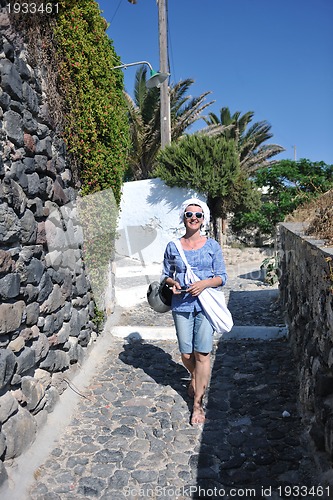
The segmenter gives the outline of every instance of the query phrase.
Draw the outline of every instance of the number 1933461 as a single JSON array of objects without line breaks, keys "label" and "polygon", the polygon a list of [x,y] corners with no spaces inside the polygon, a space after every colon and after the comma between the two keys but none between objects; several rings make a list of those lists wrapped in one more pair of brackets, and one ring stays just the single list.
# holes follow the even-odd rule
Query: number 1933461
[{"label": "number 1933461", "polygon": [[58,14],[59,10],[59,3],[53,3],[49,2],[45,3],[40,3],[20,2],[9,2],[7,6],[8,12],[11,14],[24,14],[28,15],[43,14]]}]

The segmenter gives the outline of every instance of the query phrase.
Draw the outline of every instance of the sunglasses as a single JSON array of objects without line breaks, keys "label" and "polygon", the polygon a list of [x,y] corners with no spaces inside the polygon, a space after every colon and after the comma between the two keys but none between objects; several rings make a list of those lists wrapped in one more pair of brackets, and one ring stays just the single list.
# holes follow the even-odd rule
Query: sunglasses
[{"label": "sunglasses", "polygon": [[201,212],[196,212],[186,211],[184,214],[186,219],[189,219],[193,217],[194,216],[198,219],[199,219],[203,218],[204,214]]}]

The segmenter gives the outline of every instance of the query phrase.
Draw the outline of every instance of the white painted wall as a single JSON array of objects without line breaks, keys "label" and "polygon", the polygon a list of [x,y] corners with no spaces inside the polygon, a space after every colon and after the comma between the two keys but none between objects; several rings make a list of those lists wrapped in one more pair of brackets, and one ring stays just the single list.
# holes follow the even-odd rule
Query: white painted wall
[{"label": "white painted wall", "polygon": [[206,202],[206,197],[199,193],[185,188],[170,188],[159,178],[153,179],[129,182],[125,183],[122,190],[121,210],[118,222],[118,237],[116,243],[116,260],[125,257],[130,257],[138,260],[145,265],[162,262],[165,248],[169,241],[183,234],[184,225],[179,222],[179,209],[183,201],[191,197],[197,197]]}]

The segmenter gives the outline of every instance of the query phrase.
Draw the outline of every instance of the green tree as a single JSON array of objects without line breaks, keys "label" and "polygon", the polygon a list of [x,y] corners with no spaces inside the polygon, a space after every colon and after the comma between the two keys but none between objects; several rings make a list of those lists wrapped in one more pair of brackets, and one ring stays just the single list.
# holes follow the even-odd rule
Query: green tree
[{"label": "green tree", "polygon": [[157,158],[157,166],[154,170],[154,174],[162,179],[170,186],[189,187],[206,195],[208,205],[211,211],[214,236],[221,243],[222,236],[219,221],[225,219],[228,213],[236,211],[240,209],[244,210],[253,208],[258,201],[256,194],[257,190],[253,189],[252,183],[244,174],[240,167],[235,141],[229,140],[223,137],[211,137],[199,134],[185,136],[160,152]]},{"label": "green tree", "polygon": [[232,227],[234,231],[238,232],[245,229],[256,231],[258,235],[274,235],[277,223],[283,221],[287,215],[291,213],[299,206],[327,191],[333,187],[333,165],[328,165],[323,162],[312,162],[306,159],[302,159],[298,161],[286,160],[282,160],[273,164],[268,167],[259,169],[254,174],[253,179],[257,187],[262,190],[262,204],[260,209],[253,210],[246,213],[236,213],[232,221]]},{"label": "green tree", "polygon": [[201,130],[202,133],[212,136],[222,136],[229,140],[234,140],[237,144],[240,166],[249,176],[259,168],[270,165],[269,159],[278,154],[284,151],[284,148],[275,144],[264,144],[268,140],[273,137],[271,130],[271,125],[266,121],[257,122],[249,126],[254,116],[254,112],[250,111],[242,115],[239,111],[235,112],[232,116],[228,107],[221,108],[219,117],[213,113],[209,113],[205,120],[207,127]]},{"label": "green tree", "polygon": [[[147,70],[146,66],[141,66],[136,73],[133,100],[127,93],[126,96],[131,131],[132,145],[129,162],[129,169],[126,176],[136,180],[148,178],[153,170],[157,154],[160,149],[161,138],[160,129],[160,92],[158,88],[146,89]],[[202,111],[212,103],[204,103],[206,97],[211,92],[206,92],[197,97],[191,97],[186,95],[190,87],[195,82],[191,79],[187,79],[170,85],[171,137],[173,141],[177,139],[197,120],[201,118]]]}]

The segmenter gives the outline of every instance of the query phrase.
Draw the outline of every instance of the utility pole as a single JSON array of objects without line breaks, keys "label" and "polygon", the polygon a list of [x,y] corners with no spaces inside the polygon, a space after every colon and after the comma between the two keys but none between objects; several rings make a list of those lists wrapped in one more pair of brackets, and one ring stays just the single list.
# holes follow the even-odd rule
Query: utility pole
[{"label": "utility pole", "polygon": [[[159,38],[159,44],[160,66],[159,71],[162,73],[169,73],[168,56],[167,31],[167,0],[156,0],[158,7],[158,16]],[[169,92],[168,79],[160,85],[160,95],[161,143],[161,149],[171,144],[171,127],[170,104],[170,96]]]},{"label": "utility pole", "polygon": [[[160,65],[159,72],[169,74],[168,54],[167,33],[167,0],[156,0],[158,8],[158,19],[159,41],[159,49]],[[160,84],[160,117],[161,139],[161,149],[164,149],[164,147],[171,144],[171,127],[170,104],[170,96],[169,92],[168,79]],[[138,0],[128,0],[129,3],[136,4]]]}]

